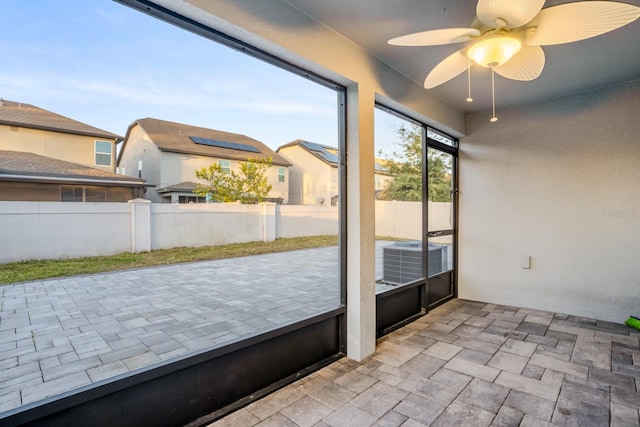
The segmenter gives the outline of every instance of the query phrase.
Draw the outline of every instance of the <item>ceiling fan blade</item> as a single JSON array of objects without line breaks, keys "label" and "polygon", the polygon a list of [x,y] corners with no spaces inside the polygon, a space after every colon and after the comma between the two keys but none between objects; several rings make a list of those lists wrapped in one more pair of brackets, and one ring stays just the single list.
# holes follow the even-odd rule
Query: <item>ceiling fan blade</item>
[{"label": "ceiling fan blade", "polygon": [[462,53],[464,49],[454,53],[446,58],[433,68],[426,78],[424,84],[424,88],[431,89],[457,76],[467,69],[470,65],[468,57]]},{"label": "ceiling fan blade", "polygon": [[545,55],[543,49],[538,46],[523,46],[520,51],[504,64],[493,69],[497,74],[510,79],[524,81],[529,81],[538,77],[544,68],[545,62]]},{"label": "ceiling fan blade", "polygon": [[635,20],[640,16],[640,7],[624,3],[609,1],[583,1],[579,2],[562,4],[544,9],[527,26],[536,27],[534,31],[529,32],[525,40],[526,45],[552,45],[573,42],[596,36],[614,30]]},{"label": "ceiling fan blade", "polygon": [[496,19],[501,19],[507,22],[505,28],[510,29],[519,27],[531,21],[540,11],[544,4],[544,0],[479,0],[477,6],[476,11],[477,19],[484,25],[491,28],[496,28]]},{"label": "ceiling fan blade", "polygon": [[414,33],[399,37],[394,38],[388,41],[388,44],[402,46],[428,46],[441,45],[462,42],[469,40],[470,36],[480,36],[480,31],[473,28],[448,28],[444,29],[432,30]]}]

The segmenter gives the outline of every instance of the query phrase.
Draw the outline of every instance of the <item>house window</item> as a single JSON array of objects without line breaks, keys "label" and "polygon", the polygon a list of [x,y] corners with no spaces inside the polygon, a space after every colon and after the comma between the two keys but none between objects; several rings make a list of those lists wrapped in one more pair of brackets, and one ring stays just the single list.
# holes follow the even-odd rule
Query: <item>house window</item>
[{"label": "house window", "polygon": [[74,186],[61,186],[61,202],[83,202],[83,191],[82,187]]},{"label": "house window", "polygon": [[95,141],[95,164],[99,166],[112,166],[112,143],[104,141]]},{"label": "house window", "polygon": [[60,200],[63,202],[106,202],[106,187],[92,186],[61,185],[61,196]]},{"label": "house window", "polygon": [[142,160],[139,160],[138,163],[138,178],[142,178]]},{"label": "house window", "polygon": [[195,196],[182,196],[181,194],[178,198],[178,202],[182,204],[204,203],[206,203],[206,199],[205,197]]},{"label": "house window", "polygon": [[284,183],[285,181],[285,168],[283,167],[278,167],[278,182]]},{"label": "house window", "polygon": [[84,189],[84,202],[106,202],[106,187],[90,186],[86,186]]},{"label": "house window", "polygon": [[375,188],[376,190],[380,190],[383,188],[383,184],[382,177],[379,175],[375,175]]},{"label": "house window", "polygon": [[220,160],[219,159],[218,164],[224,173],[230,173],[231,171],[231,162],[228,160]]}]

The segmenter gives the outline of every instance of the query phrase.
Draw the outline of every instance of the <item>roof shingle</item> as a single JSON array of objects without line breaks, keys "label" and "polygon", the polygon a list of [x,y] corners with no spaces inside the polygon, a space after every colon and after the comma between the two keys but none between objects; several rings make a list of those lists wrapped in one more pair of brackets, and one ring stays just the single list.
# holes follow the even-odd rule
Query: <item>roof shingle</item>
[{"label": "roof shingle", "polygon": [[35,154],[26,152],[21,152],[5,150],[0,150],[0,180],[5,175],[19,175],[43,178],[76,178],[80,179],[85,178],[98,179],[106,181],[126,181],[135,184],[143,184],[144,180],[130,177],[99,169],[72,163]]},{"label": "roof shingle", "polygon": [[[271,157],[274,165],[285,166],[292,166],[288,161],[261,142],[244,135],[221,131],[151,118],[144,118],[136,121],[130,128],[137,124],[141,126],[158,148],[163,151],[200,155],[211,157],[244,161],[250,158],[264,158]],[[249,151],[198,144],[193,141],[191,137],[201,138],[222,141],[254,147],[258,152]]]},{"label": "roof shingle", "polygon": [[89,136],[110,139],[123,139],[118,135],[89,125],[32,105],[23,103],[5,100],[0,100],[0,124],[35,129]]}]

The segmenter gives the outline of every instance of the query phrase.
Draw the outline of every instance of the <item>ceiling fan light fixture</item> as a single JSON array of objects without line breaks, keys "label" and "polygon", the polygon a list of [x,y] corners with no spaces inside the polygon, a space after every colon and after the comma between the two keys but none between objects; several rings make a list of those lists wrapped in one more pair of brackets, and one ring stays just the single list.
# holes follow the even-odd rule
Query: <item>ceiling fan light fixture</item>
[{"label": "ceiling fan light fixture", "polygon": [[470,75],[471,61],[491,70],[493,123],[498,120],[495,114],[495,73],[512,80],[531,81],[540,75],[545,64],[545,55],[541,46],[574,42],[603,34],[628,24],[640,18],[640,7],[614,0],[576,0],[543,9],[545,0],[477,0],[476,17],[469,28],[448,28],[423,31],[391,39],[390,44],[406,46],[432,46],[471,41],[471,46],[462,48],[438,63],[428,74],[424,83],[425,89],[431,89],[450,80],[467,70],[468,90],[467,102],[471,102]]},{"label": "ceiling fan light fixture", "polygon": [[522,44],[520,40],[514,37],[502,35],[496,35],[485,39],[476,43],[468,49],[467,56],[479,65],[485,67],[492,68],[497,67],[505,63],[521,50]]}]

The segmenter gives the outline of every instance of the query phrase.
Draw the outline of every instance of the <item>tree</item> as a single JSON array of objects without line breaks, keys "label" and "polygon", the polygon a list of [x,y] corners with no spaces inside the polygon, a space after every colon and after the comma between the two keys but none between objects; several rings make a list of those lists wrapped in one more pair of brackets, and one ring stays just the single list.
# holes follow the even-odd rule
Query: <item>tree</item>
[{"label": "tree", "polygon": [[[385,166],[394,179],[389,180],[378,198],[382,200],[421,201],[423,180],[422,175],[423,164],[422,141],[422,128],[414,125],[409,128],[401,125],[397,130],[398,139],[397,148],[385,162]],[[428,200],[436,202],[451,202],[451,171],[450,156],[437,150],[428,149],[427,157]]]},{"label": "tree", "polygon": [[208,197],[217,202],[232,202],[239,201],[244,204],[255,204],[264,201],[272,188],[265,173],[272,164],[272,159],[268,157],[263,159],[249,158],[247,162],[240,162],[238,171],[225,172],[218,163],[213,163],[208,167],[203,167],[195,172],[197,178],[205,182],[204,184],[198,183],[197,188],[193,193],[203,197]]}]

